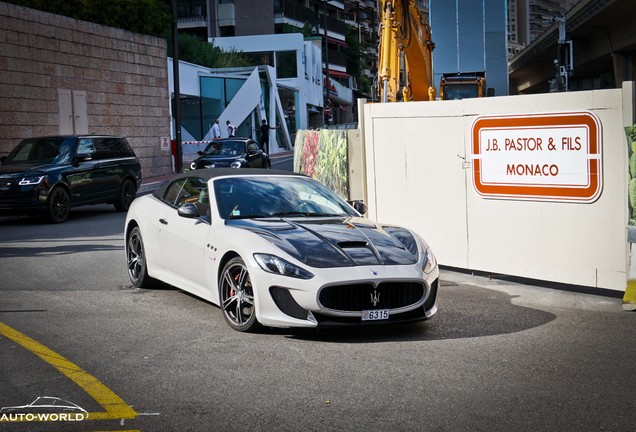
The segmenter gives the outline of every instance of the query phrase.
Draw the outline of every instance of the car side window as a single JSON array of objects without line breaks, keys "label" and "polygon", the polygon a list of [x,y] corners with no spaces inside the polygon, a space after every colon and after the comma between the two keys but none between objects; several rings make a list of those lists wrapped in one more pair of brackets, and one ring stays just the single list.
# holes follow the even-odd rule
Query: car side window
[{"label": "car side window", "polygon": [[248,151],[248,153],[256,152],[259,150],[259,146],[254,142],[249,142],[247,147]]},{"label": "car side window", "polygon": [[176,201],[184,184],[187,179],[181,179],[172,183],[167,189],[163,197],[163,201],[172,206],[175,206]]},{"label": "car side window", "polygon": [[94,156],[95,152],[95,148],[94,146],[93,139],[89,138],[80,138],[76,154],[85,154],[89,155]]},{"label": "car side window", "polygon": [[163,201],[172,206],[177,208],[185,204],[192,204],[196,205],[201,216],[209,215],[210,209],[209,195],[206,181],[197,177],[189,177],[191,178],[177,180],[168,187],[163,197]]},{"label": "car side window", "polygon": [[175,203],[176,208],[186,204],[201,204],[200,200],[206,200],[209,207],[209,202],[202,194],[203,190],[207,195],[207,184],[203,179],[192,177],[187,179],[180,191]]},{"label": "car side window", "polygon": [[104,138],[95,138],[96,159],[105,159],[125,157],[131,156],[132,152],[126,141],[120,138],[112,137],[108,137]]}]

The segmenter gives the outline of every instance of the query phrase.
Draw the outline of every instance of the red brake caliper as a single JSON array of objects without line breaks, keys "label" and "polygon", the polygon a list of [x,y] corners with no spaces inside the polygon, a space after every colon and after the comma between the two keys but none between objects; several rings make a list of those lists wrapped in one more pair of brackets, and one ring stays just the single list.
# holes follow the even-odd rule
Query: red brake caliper
[{"label": "red brake caliper", "polygon": [[[237,284],[238,286],[238,281],[240,277],[240,273],[238,273],[233,279],[236,285]],[[234,288],[235,287],[231,287],[230,292],[230,296],[234,296],[235,293]]]}]

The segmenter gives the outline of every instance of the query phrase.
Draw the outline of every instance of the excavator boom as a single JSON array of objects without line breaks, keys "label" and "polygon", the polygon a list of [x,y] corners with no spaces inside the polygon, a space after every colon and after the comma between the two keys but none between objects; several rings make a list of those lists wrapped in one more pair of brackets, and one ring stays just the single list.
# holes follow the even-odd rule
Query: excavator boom
[{"label": "excavator boom", "polygon": [[413,0],[378,0],[378,12],[380,16],[380,37],[378,77],[380,99],[382,102],[435,100],[436,91],[433,85],[432,60],[432,53],[434,46],[431,36],[431,30],[423,14]]}]

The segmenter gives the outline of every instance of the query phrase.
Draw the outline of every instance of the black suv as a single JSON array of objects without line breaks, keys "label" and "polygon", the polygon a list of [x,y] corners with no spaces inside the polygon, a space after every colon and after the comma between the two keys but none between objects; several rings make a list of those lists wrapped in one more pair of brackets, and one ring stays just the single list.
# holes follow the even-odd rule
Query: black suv
[{"label": "black suv", "polygon": [[52,136],[23,139],[9,155],[0,158],[0,215],[17,214],[42,213],[52,222],[59,223],[67,219],[71,207],[89,204],[112,203],[118,211],[127,211],[136,194],[141,181],[141,167],[138,159],[125,138],[114,136],[90,135],[76,135],[74,136]]}]

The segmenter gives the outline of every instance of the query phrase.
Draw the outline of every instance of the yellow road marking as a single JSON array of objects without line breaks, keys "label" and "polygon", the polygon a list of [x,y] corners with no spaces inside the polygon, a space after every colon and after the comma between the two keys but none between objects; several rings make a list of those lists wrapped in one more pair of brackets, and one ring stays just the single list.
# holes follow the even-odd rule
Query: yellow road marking
[{"label": "yellow road marking", "polygon": [[105,412],[93,412],[89,413],[88,420],[132,419],[137,417],[138,413],[134,410],[112,391],[96,378],[86,372],[76,365],[60,355],[34,340],[12,328],[0,322],[0,334],[20,345],[35,354],[72,380],[94,399],[95,401],[105,409]]}]

